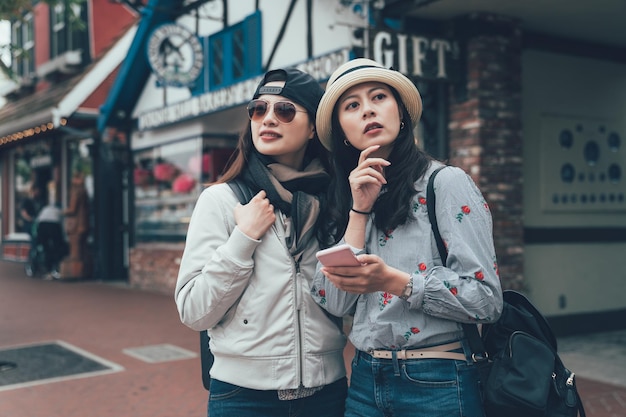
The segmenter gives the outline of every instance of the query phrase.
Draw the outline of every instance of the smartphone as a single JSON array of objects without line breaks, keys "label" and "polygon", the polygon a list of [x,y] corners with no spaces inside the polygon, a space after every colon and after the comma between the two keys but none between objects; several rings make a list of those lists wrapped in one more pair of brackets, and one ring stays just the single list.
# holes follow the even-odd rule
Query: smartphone
[{"label": "smartphone", "polygon": [[316,254],[317,259],[325,266],[362,266],[361,262],[356,257],[351,248],[348,245],[344,244],[338,246],[318,251]]}]

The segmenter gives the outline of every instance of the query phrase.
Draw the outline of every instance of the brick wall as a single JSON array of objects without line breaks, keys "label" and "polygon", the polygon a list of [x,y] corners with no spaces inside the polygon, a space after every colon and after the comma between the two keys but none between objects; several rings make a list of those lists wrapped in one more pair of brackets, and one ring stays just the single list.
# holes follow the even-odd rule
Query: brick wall
[{"label": "brick wall", "polygon": [[462,26],[461,34],[467,58],[466,84],[460,89],[464,91],[459,100],[458,88],[451,101],[449,130],[450,140],[450,164],[463,168],[470,174],[483,193],[492,212],[496,250],[503,287],[520,290],[524,288],[523,275],[522,137],[521,114],[521,36],[515,21],[492,15],[477,14],[467,17]]},{"label": "brick wall", "polygon": [[130,253],[129,284],[133,287],[165,293],[173,296],[180,262],[184,247],[184,243],[143,243],[131,248]]},{"label": "brick wall", "polygon": [[2,260],[25,262],[28,260],[28,255],[30,248],[30,242],[26,241],[5,241],[2,245]]}]

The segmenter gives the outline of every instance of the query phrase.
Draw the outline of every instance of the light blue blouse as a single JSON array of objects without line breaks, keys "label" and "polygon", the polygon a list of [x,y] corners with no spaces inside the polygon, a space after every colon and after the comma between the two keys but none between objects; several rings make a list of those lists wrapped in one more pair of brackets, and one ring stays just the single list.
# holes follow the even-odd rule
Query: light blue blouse
[{"label": "light blue blouse", "polygon": [[358,350],[382,349],[396,350],[426,347],[460,339],[464,336],[460,323],[488,323],[497,320],[502,310],[502,294],[492,233],[492,222],[489,208],[480,191],[470,177],[460,168],[448,167],[439,172],[434,183],[436,197],[436,216],[441,234],[448,251],[447,266],[442,264],[428,217],[426,202],[426,189],[429,176],[440,164],[435,162],[415,184],[418,191],[411,204],[412,220],[390,231],[378,230],[370,219],[366,228],[366,249],[354,252],[379,255],[388,265],[413,275],[413,293],[406,301],[385,291],[360,295],[339,290],[320,272],[321,264],[318,264],[311,291],[315,300],[330,313],[339,316],[354,314],[353,325],[349,338]]}]

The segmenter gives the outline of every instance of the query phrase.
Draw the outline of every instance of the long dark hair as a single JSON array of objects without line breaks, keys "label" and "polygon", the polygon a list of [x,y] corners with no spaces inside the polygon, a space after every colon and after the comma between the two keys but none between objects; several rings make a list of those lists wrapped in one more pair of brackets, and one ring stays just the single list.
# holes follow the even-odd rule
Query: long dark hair
[{"label": "long dark hair", "polygon": [[[414,134],[411,119],[400,98],[399,94],[393,88],[389,87],[400,106],[403,116],[404,127],[400,130],[388,159],[392,164],[384,170],[387,183],[375,202],[372,210],[374,214],[374,224],[380,230],[387,232],[405,223],[411,219],[410,202],[417,192],[414,185],[415,181],[425,174],[433,158],[418,147]],[[345,146],[344,141],[345,137],[339,123],[336,107],[332,117],[332,143],[333,151],[331,155],[331,182],[329,186],[328,199],[334,203],[328,210],[327,222],[323,227],[327,237],[325,242],[327,246],[333,244],[342,238],[347,227],[349,212],[352,205],[351,191],[348,179],[350,173],[356,166],[361,151],[351,146]]]}]

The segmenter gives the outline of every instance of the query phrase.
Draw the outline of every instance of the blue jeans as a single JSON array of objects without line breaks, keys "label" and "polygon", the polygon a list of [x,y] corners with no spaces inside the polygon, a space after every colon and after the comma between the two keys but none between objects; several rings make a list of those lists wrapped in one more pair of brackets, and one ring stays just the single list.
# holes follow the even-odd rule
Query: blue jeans
[{"label": "blue jeans", "polygon": [[377,359],[366,353],[357,350],[352,363],[352,371],[346,404],[346,417],[390,417],[397,416],[408,417],[483,417],[484,413],[481,398],[476,367],[471,362],[448,359],[413,359],[409,360]]},{"label": "blue jeans", "polygon": [[311,396],[294,400],[279,400],[277,391],[267,391],[248,389],[214,379],[211,379],[208,407],[208,416],[213,417],[343,417],[347,387],[347,381],[345,377],[329,385]]}]

